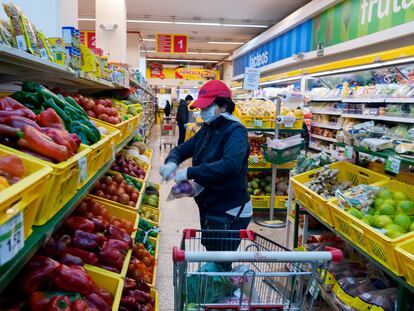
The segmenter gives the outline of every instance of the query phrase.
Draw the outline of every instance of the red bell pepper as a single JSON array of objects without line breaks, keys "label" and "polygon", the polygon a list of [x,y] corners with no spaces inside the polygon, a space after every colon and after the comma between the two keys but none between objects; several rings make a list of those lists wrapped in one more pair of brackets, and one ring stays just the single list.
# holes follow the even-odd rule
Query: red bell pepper
[{"label": "red bell pepper", "polygon": [[98,295],[102,298],[110,305],[112,305],[114,300],[112,294],[108,291],[106,289],[100,288],[99,291]]},{"label": "red bell pepper", "polygon": [[139,290],[128,290],[125,295],[133,298],[138,302],[142,304],[145,304],[151,301],[151,297],[150,294]]},{"label": "red bell pepper", "polygon": [[13,177],[23,178],[26,174],[25,166],[24,165],[23,161],[19,156],[15,155],[10,155],[6,156],[1,156],[0,159],[0,171],[7,173],[8,176]]},{"label": "red bell pepper", "polygon": [[23,137],[18,140],[18,145],[23,148],[29,149],[54,160],[58,162],[64,161],[68,159],[68,153],[66,148],[57,144],[46,135],[37,130],[33,127],[25,126],[23,130]]},{"label": "red bell pepper", "polygon": [[62,120],[53,108],[47,108],[47,109],[41,112],[36,118],[38,124],[42,127],[50,128],[54,128],[58,129],[65,130],[65,125],[64,125]]},{"label": "red bell pepper", "polygon": [[116,273],[120,273],[120,269],[110,266],[97,263],[99,264],[95,265],[103,269]]},{"label": "red bell pepper", "polygon": [[60,256],[65,248],[70,244],[71,240],[70,236],[66,235],[63,235],[59,237],[52,237],[48,240],[43,248],[43,253],[47,254],[48,256],[55,257]]},{"label": "red bell pepper", "polygon": [[29,302],[30,310],[33,311],[45,311],[50,301],[53,297],[60,296],[65,296],[69,298],[71,302],[77,301],[77,300],[81,299],[80,293],[66,292],[65,292],[43,291],[45,292],[34,292],[30,295]]},{"label": "red bell pepper", "polygon": [[124,280],[124,290],[135,289],[137,285],[136,279],[135,281],[134,279],[127,277],[125,277]]},{"label": "red bell pepper", "polygon": [[74,265],[83,266],[84,264],[83,260],[79,257],[71,255],[72,254],[65,253],[61,255],[60,260],[61,263],[67,265]]},{"label": "red bell pepper", "polygon": [[[7,137],[19,139],[20,138],[24,135],[23,134],[20,130],[10,126],[4,124],[0,124],[0,136],[3,137]],[[3,123],[1,120],[0,118],[0,123]]]},{"label": "red bell pepper", "polygon": [[41,130],[43,134],[47,135],[54,142],[57,144],[65,147],[68,153],[68,156],[71,157],[75,154],[74,147],[75,149],[74,143],[71,139],[67,139],[66,135],[62,134],[62,130],[51,128],[42,128]]},{"label": "red bell pepper", "polygon": [[120,305],[130,310],[140,310],[140,306],[141,307],[135,299],[131,297],[127,296],[122,296],[120,303]]},{"label": "red bell pepper", "polygon": [[32,156],[33,156],[44,161],[51,162],[51,163],[55,163],[55,161],[54,160],[50,158],[40,154],[31,150],[25,149],[23,148],[19,148],[20,151]]},{"label": "red bell pepper", "polygon": [[73,238],[80,238],[89,239],[94,241],[100,245],[101,245],[108,239],[101,233],[92,233],[86,232],[82,230],[75,230],[74,235],[73,233]]},{"label": "red bell pepper", "polygon": [[16,115],[11,115],[5,119],[5,124],[18,129],[23,130],[25,126],[31,126],[38,130],[40,130],[41,129],[39,125],[34,121],[30,119],[26,118],[22,116]]},{"label": "red bell pepper", "polygon": [[122,269],[125,257],[124,254],[117,250],[112,249],[109,245],[108,242],[105,242],[99,255],[99,262],[102,264],[109,265],[119,269]]},{"label": "red bell pepper", "polygon": [[74,301],[72,305],[72,311],[88,311],[90,310],[88,305],[86,301],[81,299],[77,299],[79,300]]},{"label": "red bell pepper", "polygon": [[78,216],[69,216],[65,221],[63,224],[64,227],[71,230],[77,230],[79,229],[90,233],[94,232],[95,227],[94,223],[90,220],[84,217]]},{"label": "red bell pepper", "polygon": [[77,248],[71,247],[67,247],[63,252],[63,254],[69,254],[73,256],[75,256],[79,258],[85,263],[89,264],[94,265],[98,262],[98,258],[97,257],[94,253],[90,252]]},{"label": "red bell pepper", "polygon": [[110,311],[112,310],[112,306],[107,303],[101,296],[95,293],[91,293],[86,296],[86,300],[96,307],[98,310],[103,311]]},{"label": "red bell pepper", "polygon": [[129,248],[132,248],[132,240],[131,236],[127,234],[127,233],[115,226],[111,225],[108,228],[107,233],[107,237],[110,239],[114,239],[126,242],[128,244]]},{"label": "red bell pepper", "polygon": [[50,278],[53,274],[59,267],[59,263],[52,259],[47,257],[41,256],[34,256],[28,264],[26,268],[23,272],[21,278],[21,287],[24,293],[30,294],[38,290],[43,284],[47,283]]},{"label": "red bell pepper", "polygon": [[[2,97],[4,98],[0,98],[0,111],[13,111],[16,113],[13,115],[20,115],[29,119],[34,120],[36,119],[36,116],[33,111],[32,111],[17,101],[10,97]],[[0,117],[1,119],[1,115],[0,113]]]},{"label": "red bell pepper", "polygon": [[120,240],[113,239],[109,239],[107,242],[109,248],[123,252],[126,252],[129,248],[129,247],[128,243]]},{"label": "red bell pepper", "polygon": [[89,292],[92,282],[91,278],[81,267],[77,266],[68,266],[61,264],[56,270],[52,278],[52,283],[60,290],[77,292],[83,295]]},{"label": "red bell pepper", "polygon": [[49,311],[71,311],[71,302],[67,296],[54,296],[49,302],[46,310]]}]

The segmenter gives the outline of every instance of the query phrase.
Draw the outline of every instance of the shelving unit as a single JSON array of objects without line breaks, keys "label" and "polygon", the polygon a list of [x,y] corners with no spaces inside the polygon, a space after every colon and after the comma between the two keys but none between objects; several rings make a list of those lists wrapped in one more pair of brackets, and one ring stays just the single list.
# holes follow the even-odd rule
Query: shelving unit
[{"label": "shelving unit", "polygon": [[298,243],[298,231],[299,223],[298,219],[300,214],[308,214],[314,217],[330,231],[334,233],[338,236],[345,240],[350,246],[360,254],[368,261],[385,273],[392,279],[393,279],[398,286],[398,307],[397,311],[409,311],[405,308],[408,296],[410,295],[414,295],[414,287],[410,286],[403,278],[397,275],[384,266],[380,263],[374,259],[362,249],[344,236],[339,232],[325,222],[319,217],[311,211],[305,207],[301,206],[300,209],[298,204],[296,204],[295,213],[295,218],[294,247],[297,247]]},{"label": "shelving unit", "polygon": [[342,129],[342,126],[338,125],[339,124],[323,123],[315,122],[311,122],[311,126],[316,127],[324,128],[329,129],[338,130]]},{"label": "shelving unit", "polygon": [[311,134],[312,138],[314,138],[326,141],[335,143],[336,142],[338,141],[334,138],[327,137],[319,135],[312,134],[312,136]]},{"label": "shelving unit", "polygon": [[349,114],[342,114],[341,117],[346,118],[362,119],[369,120],[376,120],[383,121],[398,122],[414,124],[414,118],[405,117],[393,116],[389,116],[383,115],[385,116],[368,115],[350,114]]},{"label": "shelving unit", "polygon": [[331,115],[336,116],[340,116],[342,113],[342,111],[338,110],[330,110],[332,111],[320,109],[311,109],[311,112],[314,114]]},{"label": "shelving unit", "polygon": [[[0,292],[4,290],[11,281],[15,278],[18,273],[35,253],[61,224],[68,215],[70,215],[80,201],[86,196],[93,186],[110,168],[114,160],[115,159],[111,159],[80,189],[79,189],[74,197],[53,217],[43,226],[34,227],[33,232],[25,242],[24,246],[16,256],[10,261],[0,267]],[[135,135],[135,133],[133,133],[116,148],[116,153],[120,152]]]}]

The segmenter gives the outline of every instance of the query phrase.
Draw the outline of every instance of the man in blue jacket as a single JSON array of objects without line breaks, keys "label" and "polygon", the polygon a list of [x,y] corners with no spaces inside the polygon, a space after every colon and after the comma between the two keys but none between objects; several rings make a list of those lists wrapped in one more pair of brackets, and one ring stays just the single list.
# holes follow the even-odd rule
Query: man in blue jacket
[{"label": "man in blue jacket", "polygon": [[[252,215],[252,207],[248,192],[247,177],[248,159],[250,150],[246,128],[232,115],[235,106],[231,99],[231,91],[222,81],[213,80],[208,82],[200,89],[198,98],[192,106],[201,109],[201,117],[205,123],[201,129],[190,139],[172,150],[160,170],[160,174],[164,180],[169,180],[175,173],[175,181],[193,180],[205,188],[195,199],[200,211],[201,229],[239,230],[247,228]],[[239,236],[234,236],[228,232],[224,234],[203,233],[202,244],[209,250],[236,250],[240,242]],[[192,167],[176,170],[179,164],[192,156]],[[225,270],[231,270],[231,264],[222,264]]]}]

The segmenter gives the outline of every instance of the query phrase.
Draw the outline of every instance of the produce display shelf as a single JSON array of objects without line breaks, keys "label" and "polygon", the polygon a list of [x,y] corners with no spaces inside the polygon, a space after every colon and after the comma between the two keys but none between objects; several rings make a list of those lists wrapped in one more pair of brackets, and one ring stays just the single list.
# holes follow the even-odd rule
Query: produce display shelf
[{"label": "produce display shelf", "polygon": [[0,83],[30,80],[36,80],[36,82],[43,84],[60,86],[60,85],[73,87],[84,90],[92,89],[96,90],[100,89],[101,90],[119,88],[125,88],[125,86],[117,86],[110,82],[100,79],[96,81],[88,78],[81,72],[78,73],[66,67],[19,50],[0,43],[0,71],[2,75],[0,79]]},{"label": "produce display shelf", "polygon": [[366,97],[368,98],[360,97],[346,97],[342,99],[342,102],[347,103],[383,103],[385,102],[385,98],[374,98]]},{"label": "produce display shelf", "polygon": [[342,98],[340,97],[325,97],[327,98],[319,97],[314,97],[316,98],[311,98],[310,101],[315,102],[341,102],[342,100]]},{"label": "produce display shelf", "polygon": [[135,79],[131,79],[129,80],[130,86],[140,88],[142,90],[143,90],[149,95],[153,97],[155,97],[153,93],[151,91],[140,84]]},{"label": "produce display shelf", "polygon": [[[247,128],[247,131],[250,132],[275,132],[275,129],[273,128]],[[301,129],[279,129],[279,133],[301,133],[305,130]]]},{"label": "produce display shelf", "polygon": [[[110,168],[114,160],[113,158],[101,168],[95,174],[83,187],[79,189],[73,198],[57,213],[44,225],[35,227],[34,228],[32,233],[27,240],[25,240],[24,246],[14,258],[2,266],[0,268],[0,292],[2,292],[29,260],[44,243],[61,224],[67,216],[71,214],[80,201],[87,195],[94,185]],[[118,146],[116,152],[118,153],[136,134],[132,134]]]},{"label": "produce display shelf", "polygon": [[311,122],[311,126],[314,127],[326,128],[328,129],[339,130],[343,127],[342,126],[337,124],[325,123]]},{"label": "produce display shelf", "polygon": [[334,138],[332,138],[319,135],[312,134],[312,138],[316,138],[317,139],[331,142],[335,143],[338,141]]},{"label": "produce display shelf", "polygon": [[341,116],[344,118],[364,119],[369,120],[373,120],[386,121],[395,122],[410,123],[410,124],[414,123],[414,118],[395,116],[385,116],[387,115],[381,116],[368,115],[352,114],[342,114]]},{"label": "produce display shelf", "polygon": [[[343,235],[325,222],[317,215],[310,210],[305,207],[301,206],[301,208],[315,218],[328,229],[332,232],[346,241],[354,249],[363,256],[380,270],[384,272],[403,288],[408,292],[414,295],[414,287],[410,286],[405,280],[405,279],[397,275],[393,272],[374,259],[366,252],[351,241],[349,240]],[[399,309],[400,311],[405,309]]]},{"label": "produce display shelf", "polygon": [[[352,146],[354,151],[357,152],[367,154],[381,158],[386,159],[391,156],[397,159],[401,160],[401,164],[403,164],[413,166],[414,164],[414,159],[399,156],[394,150],[388,149],[380,151],[375,152],[363,147],[353,146]],[[343,147],[347,146],[346,144],[342,143],[336,143],[335,145],[339,147]]]},{"label": "produce display shelf", "polygon": [[342,115],[342,111],[340,110],[332,110],[316,109],[311,109],[311,112],[314,114],[331,115],[335,115],[339,116]]}]

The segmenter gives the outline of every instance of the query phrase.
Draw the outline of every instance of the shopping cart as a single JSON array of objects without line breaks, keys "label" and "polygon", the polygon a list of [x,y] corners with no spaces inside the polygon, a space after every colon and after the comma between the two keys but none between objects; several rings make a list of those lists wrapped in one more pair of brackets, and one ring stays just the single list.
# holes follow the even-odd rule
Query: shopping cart
[{"label": "shopping cart", "polygon": [[[300,252],[292,251],[250,230],[231,231],[186,229],[183,233],[183,237],[180,248],[175,247],[173,251],[174,271],[174,306],[176,311],[193,311],[197,310],[214,311],[246,311],[311,310],[325,276],[327,267],[330,261],[341,261],[343,256],[341,251],[333,248],[322,252]],[[226,263],[232,263],[233,270],[227,272],[218,267],[224,267]],[[209,245],[209,249],[215,249],[218,251],[206,251],[203,245]],[[211,271],[212,264],[218,269]],[[228,251],[230,248],[238,251]]]},{"label": "shopping cart", "polygon": [[175,147],[176,143],[175,131],[176,127],[175,120],[172,116],[168,117],[164,116],[161,120],[160,125],[161,129],[160,130],[160,143],[159,147],[161,151],[163,145],[164,149],[165,149],[167,145],[171,148]]}]

